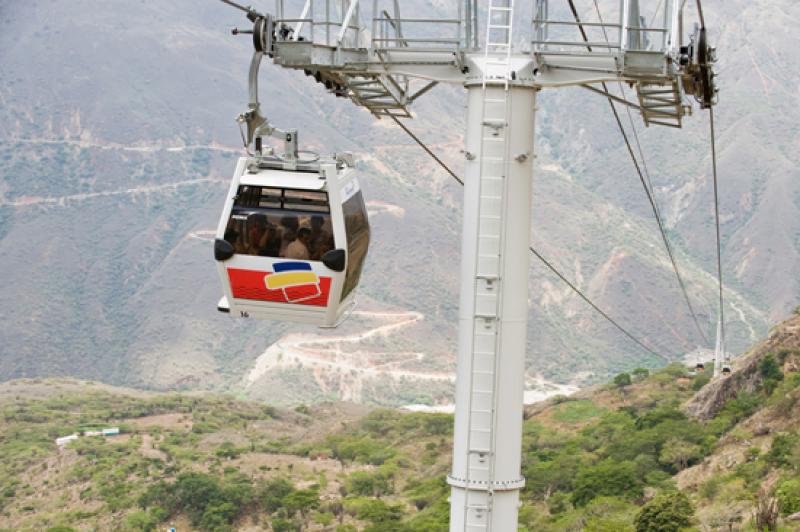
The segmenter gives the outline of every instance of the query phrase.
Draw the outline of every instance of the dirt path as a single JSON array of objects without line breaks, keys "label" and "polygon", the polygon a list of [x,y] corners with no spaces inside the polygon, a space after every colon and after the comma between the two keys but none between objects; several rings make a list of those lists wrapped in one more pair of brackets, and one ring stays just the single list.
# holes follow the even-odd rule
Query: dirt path
[{"label": "dirt path", "polygon": [[[250,388],[271,371],[301,367],[311,372],[322,390],[331,386],[324,377],[344,373],[348,376],[339,380],[340,392],[343,400],[361,402],[361,392],[366,381],[382,377],[420,381],[451,383],[455,381],[455,372],[416,371],[402,368],[405,364],[421,362],[427,354],[420,352],[388,352],[372,351],[359,347],[359,343],[379,336],[383,337],[407,333],[406,329],[423,319],[423,315],[417,312],[380,312],[356,311],[353,316],[380,321],[378,325],[361,332],[347,335],[327,336],[293,333],[288,334],[267,349],[257,360],[243,380],[246,389]],[[530,376],[526,378],[525,404],[531,404],[556,395],[570,395],[579,389],[576,385],[551,382],[540,376]],[[410,410],[452,412],[455,405],[441,405],[434,407],[419,405],[407,405]],[[386,356],[391,356],[391,362],[375,363]]]},{"label": "dirt path", "polygon": [[[328,387],[322,379],[325,373],[344,372],[350,375],[353,382],[343,393],[343,399],[360,401],[360,392],[364,380],[382,377],[427,381],[454,382],[454,374],[447,372],[426,372],[398,368],[410,362],[419,362],[427,356],[421,352],[394,352],[390,353],[360,349],[352,346],[379,336],[385,337],[397,334],[425,318],[419,312],[383,312],[355,311],[352,316],[380,321],[379,325],[354,334],[331,336],[292,333],[285,336],[266,350],[256,361],[252,369],[244,377],[245,388],[251,388],[263,375],[275,370],[300,366],[314,370],[315,377],[322,388]],[[389,355],[393,358],[390,362],[378,363],[374,361]]]},{"label": "dirt path", "polygon": [[115,150],[144,153],[152,153],[161,151],[172,152],[179,152],[197,150],[207,150],[231,153],[242,153],[242,148],[228,146],[217,144],[200,144],[194,145],[172,146],[161,144],[143,144],[129,145],[110,142],[94,142],[90,140],[80,139],[54,139],[7,138],[0,139],[0,143],[17,143],[33,145],[67,145],[82,148],[91,148],[105,150]]},{"label": "dirt path", "polygon": [[30,197],[24,196],[14,201],[0,201],[0,206],[23,207],[38,205],[49,205],[64,206],[70,203],[88,200],[95,198],[142,194],[166,191],[171,190],[175,190],[181,187],[197,185],[203,183],[226,183],[229,181],[216,178],[201,178],[154,185],[150,185],[117,190],[76,194],[58,197]]}]

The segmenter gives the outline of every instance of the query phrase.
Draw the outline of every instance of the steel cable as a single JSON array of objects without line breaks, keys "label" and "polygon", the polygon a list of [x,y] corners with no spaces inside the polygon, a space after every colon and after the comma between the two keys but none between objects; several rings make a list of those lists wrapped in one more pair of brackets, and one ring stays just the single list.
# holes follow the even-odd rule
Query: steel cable
[{"label": "steel cable", "polygon": [[[638,176],[646,194],[655,218],[669,259],[695,326],[700,336],[707,345],[708,341],[701,327],[687,290],[686,286],[679,269],[657,205],[649,184],[649,176],[646,178],[636,157],[613,100],[608,96],[609,104]],[[568,0],[569,6],[584,41],[588,43],[589,40],[573,0]],[[601,24],[603,23],[596,0],[593,1]],[[601,85],[605,91],[609,92],[607,85],[604,81]],[[588,51],[592,51],[591,46],[587,43],[586,47]],[[608,39],[603,26],[603,32],[607,43]],[[643,151],[642,160],[644,165]]]},{"label": "steel cable", "polygon": [[[658,358],[669,361],[670,359],[649,347],[631,333],[605,312],[586,295],[563,275],[560,271],[531,245],[529,248],[530,252],[538,259],[554,274],[582,299],[594,309],[598,313],[628,338],[644,350]],[[431,151],[429,147],[395,116],[391,116],[395,123],[399,126],[427,153],[449,174],[461,185],[464,186],[464,181],[445,163]]]}]

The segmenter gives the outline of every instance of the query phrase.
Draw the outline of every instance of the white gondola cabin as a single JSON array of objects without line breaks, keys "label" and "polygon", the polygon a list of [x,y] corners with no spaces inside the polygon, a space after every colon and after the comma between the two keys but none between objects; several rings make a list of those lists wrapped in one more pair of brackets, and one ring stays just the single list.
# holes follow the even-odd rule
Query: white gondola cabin
[{"label": "white gondola cabin", "polygon": [[281,159],[243,157],[239,159],[216,234],[214,250],[224,294],[217,309],[236,316],[316,324],[325,327],[333,327],[343,320],[354,305],[355,294],[369,245],[370,231],[366,209],[358,181],[348,158],[295,165],[290,170]]}]

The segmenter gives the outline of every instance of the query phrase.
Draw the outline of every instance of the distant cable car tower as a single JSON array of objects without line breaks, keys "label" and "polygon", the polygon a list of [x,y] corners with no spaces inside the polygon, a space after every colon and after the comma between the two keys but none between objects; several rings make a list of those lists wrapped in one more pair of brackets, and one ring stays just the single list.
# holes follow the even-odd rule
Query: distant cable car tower
[{"label": "distant cable car tower", "polygon": [[[528,297],[528,279],[536,97],[539,90],[580,86],[640,111],[645,124],[681,128],[684,117],[691,112],[690,94],[700,102],[701,108],[710,108],[715,102],[712,48],[706,42],[705,26],[688,35],[684,25],[685,0],[620,0],[609,17],[582,22],[572,0],[532,0],[534,23],[518,36],[520,26],[514,0],[487,0],[481,11],[476,0],[457,2],[452,18],[437,18],[423,12],[414,17],[403,16],[398,0],[363,2],[356,0],[299,0],[289,3],[289,17],[284,0],[276,0],[275,15],[264,14],[229,0],[222,1],[245,12],[254,28],[233,33],[252,33],[255,48],[281,66],[301,70],[337,96],[348,98],[377,117],[410,118],[409,106],[439,82],[459,84],[467,90],[464,211],[461,256],[459,330],[453,465],[448,481],[452,488],[450,523],[451,531],[517,531],[519,491],[524,485],[520,464]],[[623,82],[635,88],[638,99],[635,103],[606,91],[607,82]],[[361,24],[362,7],[371,16],[371,25]],[[655,13],[651,20],[641,15]]]}]

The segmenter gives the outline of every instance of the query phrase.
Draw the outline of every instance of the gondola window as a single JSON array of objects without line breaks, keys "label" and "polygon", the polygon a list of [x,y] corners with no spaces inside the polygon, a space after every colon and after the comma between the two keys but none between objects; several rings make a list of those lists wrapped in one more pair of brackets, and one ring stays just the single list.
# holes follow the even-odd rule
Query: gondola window
[{"label": "gondola window", "polygon": [[349,294],[358,284],[367,252],[370,238],[370,230],[365,206],[362,194],[360,190],[343,203],[343,210],[347,239],[347,245],[348,257],[345,281],[342,294],[342,299],[346,298]]},{"label": "gondola window", "polygon": [[226,229],[224,238],[233,245],[237,254],[308,260],[319,260],[324,253],[334,247],[333,231],[327,192],[241,185],[238,190]]}]

